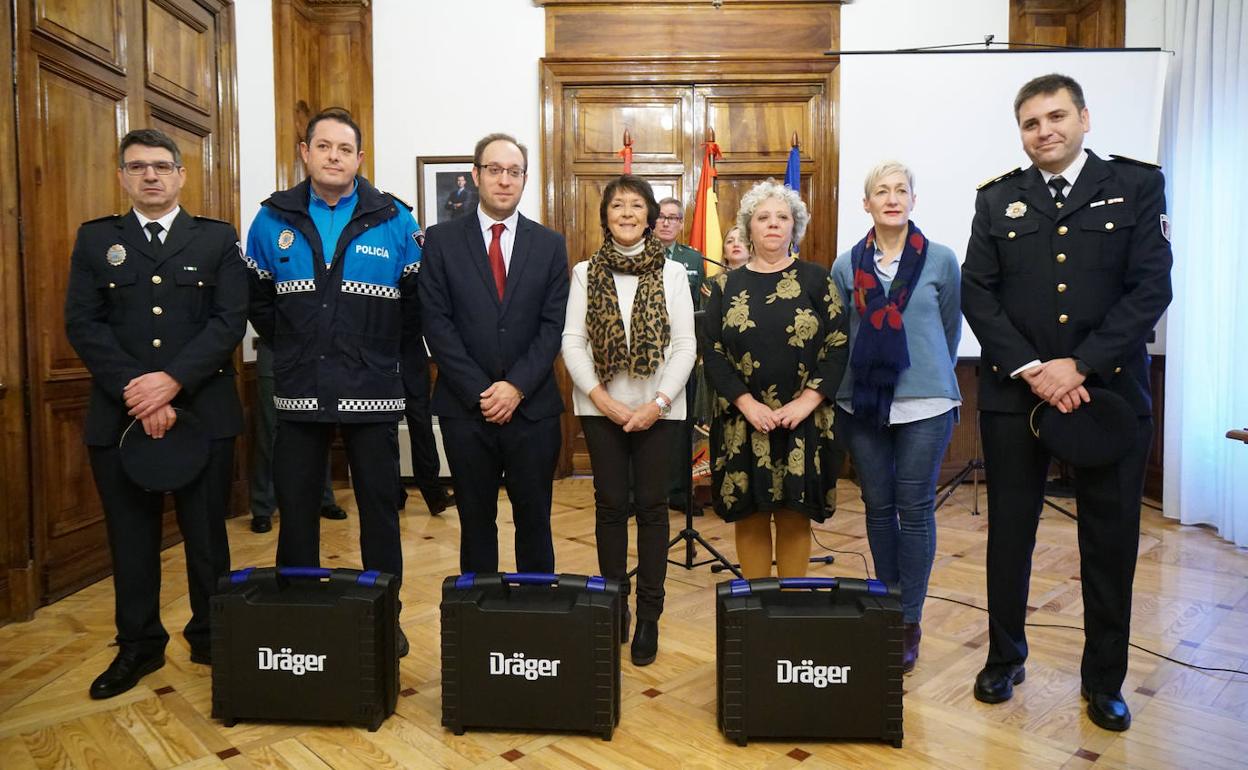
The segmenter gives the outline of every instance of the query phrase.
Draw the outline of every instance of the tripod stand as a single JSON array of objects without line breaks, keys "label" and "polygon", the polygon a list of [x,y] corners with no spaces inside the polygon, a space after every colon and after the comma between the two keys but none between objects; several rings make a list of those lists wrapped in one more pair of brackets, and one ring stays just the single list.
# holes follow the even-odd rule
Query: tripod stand
[{"label": "tripod stand", "polygon": [[[712,571],[716,572],[728,569],[739,578],[744,577],[737,567],[705,539],[694,526],[694,482],[692,462],[693,454],[694,436],[697,421],[693,411],[693,390],[697,387],[696,376],[691,376],[686,389],[686,399],[687,409],[686,416],[687,428],[683,436],[683,456],[687,462],[691,463],[689,471],[690,480],[686,490],[685,509],[685,526],[668,544],[669,551],[679,543],[684,543],[684,560],[668,559],[668,563],[691,570],[697,567],[712,564]],[[696,553],[695,544],[700,544],[711,557],[695,563]],[[695,328],[699,328],[706,312],[698,309],[695,313]],[[702,344],[703,335],[698,334],[699,348]]]}]

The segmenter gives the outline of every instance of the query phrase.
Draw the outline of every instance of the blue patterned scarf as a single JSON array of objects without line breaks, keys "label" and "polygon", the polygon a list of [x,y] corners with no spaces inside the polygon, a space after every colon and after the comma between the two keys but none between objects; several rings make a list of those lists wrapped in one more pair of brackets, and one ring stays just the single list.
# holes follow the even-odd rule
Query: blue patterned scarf
[{"label": "blue patterned scarf", "polygon": [[873,227],[851,251],[851,264],[853,268],[853,300],[861,321],[851,355],[850,363],[854,377],[852,405],[855,416],[871,420],[880,428],[888,424],[895,387],[900,375],[910,364],[903,314],[924,266],[929,242],[914,223],[909,222],[909,231],[899,263],[897,273],[886,295],[875,271],[875,231]]}]

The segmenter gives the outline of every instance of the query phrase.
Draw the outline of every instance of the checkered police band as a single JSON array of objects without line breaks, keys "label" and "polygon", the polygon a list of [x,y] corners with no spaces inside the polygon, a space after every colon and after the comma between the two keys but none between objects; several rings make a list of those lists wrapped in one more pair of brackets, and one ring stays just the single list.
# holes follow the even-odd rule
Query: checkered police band
[{"label": "checkered police band", "polygon": [[259,268],[257,261],[253,258],[246,255],[241,256],[249,269],[256,273],[259,278],[263,280],[272,280],[273,276],[272,272],[270,271]]},{"label": "checkered police band", "polygon": [[339,399],[338,408],[340,412],[402,412],[405,408],[405,398],[395,399]]},{"label": "checkered police band", "polygon": [[286,398],[274,396],[275,409],[285,411],[316,411],[319,406],[317,398]]},{"label": "checkered police band", "polygon": [[299,279],[279,282],[274,285],[278,294],[284,294],[304,292],[312,292],[316,290],[315,281],[311,279]]},{"label": "checkered police band", "polygon": [[344,280],[342,284],[342,292],[367,296],[398,300],[401,296],[398,288],[356,281]]}]

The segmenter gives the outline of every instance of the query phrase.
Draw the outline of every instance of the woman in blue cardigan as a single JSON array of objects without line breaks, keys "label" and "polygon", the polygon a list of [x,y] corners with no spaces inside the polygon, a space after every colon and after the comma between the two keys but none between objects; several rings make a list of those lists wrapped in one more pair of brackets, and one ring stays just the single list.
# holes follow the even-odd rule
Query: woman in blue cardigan
[{"label": "woman in blue cardigan", "polygon": [[962,400],[954,372],[961,329],[959,264],[952,249],[928,240],[909,217],[915,203],[913,173],[903,165],[892,160],[875,167],[866,177],[863,206],[874,222],[865,237],[833,263],[832,276],[850,310],[850,361],[839,389],[837,423],[853,459],[865,506],[868,538],[879,579],[900,587],[905,627],[903,669],[909,672],[917,662],[923,604],[936,549],[935,492],[937,477]]}]

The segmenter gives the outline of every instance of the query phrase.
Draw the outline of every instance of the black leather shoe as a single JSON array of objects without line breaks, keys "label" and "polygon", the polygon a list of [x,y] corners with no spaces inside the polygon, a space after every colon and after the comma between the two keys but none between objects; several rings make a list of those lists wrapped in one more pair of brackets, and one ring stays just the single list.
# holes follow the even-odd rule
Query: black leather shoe
[{"label": "black leather shoe", "polygon": [[347,512],[335,503],[322,506],[320,512],[321,518],[332,520],[343,520],[347,518]]},{"label": "black leather shoe", "polygon": [[974,697],[981,702],[992,704],[1000,703],[1008,700],[1012,697],[1014,685],[1022,683],[1025,679],[1025,667],[1021,664],[991,664],[985,666],[977,675],[974,687]]},{"label": "black leather shoe", "polygon": [[110,698],[125,692],[134,687],[142,677],[163,667],[165,660],[163,651],[144,654],[132,649],[120,651],[107,669],[93,681],[88,692],[93,700]]},{"label": "black leather shoe", "polygon": [[253,517],[250,526],[252,532],[257,533],[266,533],[272,531],[272,523],[270,517]]},{"label": "black leather shoe", "polygon": [[430,515],[436,516],[440,514],[450,507],[454,507],[456,503],[454,496],[453,491],[444,491],[440,494],[431,496],[426,498],[426,502]]},{"label": "black leather shoe", "polygon": [[1131,715],[1128,707],[1120,692],[1110,693],[1101,693],[1091,692],[1085,687],[1081,687],[1081,696],[1088,701],[1087,713],[1091,721],[1098,726],[1106,730],[1120,732],[1129,729],[1131,722]]},{"label": "black leather shoe", "polygon": [[206,648],[192,647],[190,653],[190,660],[194,663],[210,666],[212,665],[212,656],[210,648]]},{"label": "black leather shoe", "polygon": [[397,656],[401,658],[405,657],[409,654],[410,648],[409,642],[404,632],[400,629],[397,629]]},{"label": "black leather shoe", "polygon": [[913,670],[917,662],[922,633],[920,623],[905,623],[903,633],[903,656],[902,663],[903,673],[907,673]]},{"label": "black leather shoe", "polygon": [[626,644],[629,640],[629,635],[631,628],[631,611],[627,605],[625,605],[621,615],[620,628],[621,632],[620,639],[620,644]]},{"label": "black leather shoe", "polygon": [[635,666],[643,666],[651,664],[657,656],[658,638],[658,628],[657,621],[646,620],[638,618],[636,626],[636,630],[633,637],[630,651],[632,662]]}]

